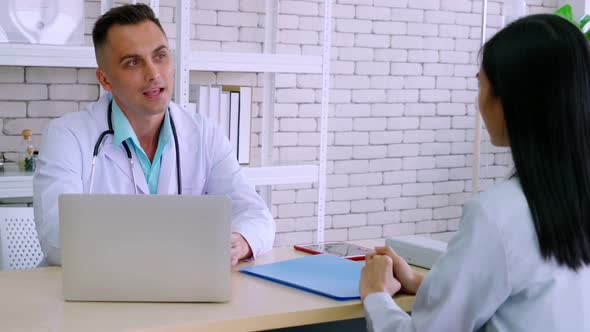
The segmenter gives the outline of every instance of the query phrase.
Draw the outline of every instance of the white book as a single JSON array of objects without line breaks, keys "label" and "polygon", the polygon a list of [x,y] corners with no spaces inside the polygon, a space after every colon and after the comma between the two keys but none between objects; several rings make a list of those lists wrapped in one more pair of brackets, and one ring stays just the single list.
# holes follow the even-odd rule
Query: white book
[{"label": "white book", "polygon": [[198,103],[200,90],[201,86],[197,84],[189,84],[189,97],[188,99],[189,103]]},{"label": "white book", "polygon": [[239,111],[238,154],[238,162],[241,164],[248,164],[250,160],[250,143],[251,121],[251,112],[252,90],[250,87],[240,87],[240,107]]},{"label": "white book", "polygon": [[230,94],[230,110],[229,117],[230,115],[229,124],[230,122],[229,131],[229,138],[233,148],[236,158],[238,157],[238,148],[239,116],[240,93],[231,91]]},{"label": "white book", "polygon": [[209,119],[216,124],[219,123],[220,103],[221,91],[221,87],[217,86],[213,86],[209,88]]},{"label": "white book", "polygon": [[220,103],[219,124],[220,128],[225,135],[229,138],[229,129],[230,125],[229,120],[230,93],[226,91],[222,91],[221,96]]},{"label": "white book", "polygon": [[209,87],[207,86],[200,86],[199,90],[198,101],[198,111],[202,116],[207,117],[209,116]]}]

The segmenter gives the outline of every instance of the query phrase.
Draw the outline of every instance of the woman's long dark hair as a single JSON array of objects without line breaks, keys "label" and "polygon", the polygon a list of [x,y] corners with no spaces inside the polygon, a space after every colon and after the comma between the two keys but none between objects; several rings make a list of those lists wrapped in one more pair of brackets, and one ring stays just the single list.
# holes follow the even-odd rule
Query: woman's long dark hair
[{"label": "woman's long dark hair", "polygon": [[499,32],[485,44],[482,50],[482,67],[490,82],[493,94],[499,97],[502,105],[517,176],[521,184],[531,212],[542,255],[545,259],[555,259],[558,264],[575,270],[590,263],[590,50],[588,41],[578,28],[566,20],[554,15],[542,14],[525,17],[514,22]]}]

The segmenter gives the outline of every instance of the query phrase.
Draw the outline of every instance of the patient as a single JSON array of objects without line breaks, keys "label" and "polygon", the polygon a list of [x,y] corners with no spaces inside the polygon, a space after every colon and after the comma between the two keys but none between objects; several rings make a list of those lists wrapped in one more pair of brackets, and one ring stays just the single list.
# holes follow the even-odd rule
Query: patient
[{"label": "patient", "polygon": [[[369,254],[361,277],[360,288],[370,331],[435,331],[439,332],[490,331],[590,331],[590,51],[588,42],[578,27],[559,17],[545,14],[526,17],[516,21],[499,32],[483,46],[481,67],[477,76],[480,84],[479,108],[493,144],[497,146],[510,147],[515,166],[515,174],[508,180],[475,197],[465,204],[460,229],[449,244],[448,249],[425,278],[412,270],[404,260],[389,248],[379,247],[374,254]],[[411,316],[402,311],[390,297],[401,290],[416,296]]]}]

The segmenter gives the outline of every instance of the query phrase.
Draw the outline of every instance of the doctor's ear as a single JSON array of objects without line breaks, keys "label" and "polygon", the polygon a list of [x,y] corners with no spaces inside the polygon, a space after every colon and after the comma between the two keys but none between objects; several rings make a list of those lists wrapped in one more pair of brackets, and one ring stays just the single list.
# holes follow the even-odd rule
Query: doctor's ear
[{"label": "doctor's ear", "polygon": [[111,92],[112,89],[107,75],[104,69],[103,69],[99,67],[96,71],[96,77],[99,83],[100,83],[104,90]]}]

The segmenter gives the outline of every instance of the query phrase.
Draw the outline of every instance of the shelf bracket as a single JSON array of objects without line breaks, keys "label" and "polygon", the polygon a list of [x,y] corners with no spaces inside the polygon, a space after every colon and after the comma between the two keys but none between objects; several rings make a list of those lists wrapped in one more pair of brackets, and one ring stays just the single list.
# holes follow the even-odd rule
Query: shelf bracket
[{"label": "shelf bracket", "polygon": [[[271,164],[273,160],[274,113],[275,97],[275,73],[265,72],[263,75],[263,92],[262,115],[261,150],[261,164],[263,167]],[[278,1],[272,0],[265,0],[265,29],[264,54],[272,54],[276,53],[278,12]],[[261,195],[270,210],[272,203],[272,186],[265,186],[259,189]]]},{"label": "shelf bracket", "polygon": [[322,100],[321,109],[320,132],[319,166],[318,201],[318,209],[317,213],[318,221],[316,238],[316,242],[324,242],[326,194],[327,182],[327,154],[328,132],[328,119],[330,95],[330,76],[331,54],[332,24],[332,0],[324,0],[324,26],[322,64]]},{"label": "shelf bracket", "polygon": [[[176,18],[175,18],[177,30],[176,45],[175,53],[176,59],[176,71],[174,96],[176,104],[183,110],[187,110],[189,98],[189,77],[190,75],[188,66],[190,41],[190,0],[177,0],[176,13]],[[150,0],[153,2],[158,2],[158,0]]]}]

